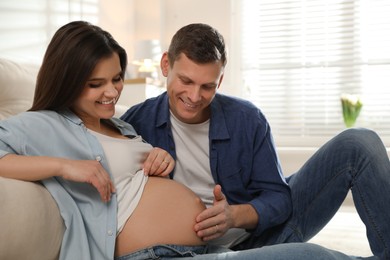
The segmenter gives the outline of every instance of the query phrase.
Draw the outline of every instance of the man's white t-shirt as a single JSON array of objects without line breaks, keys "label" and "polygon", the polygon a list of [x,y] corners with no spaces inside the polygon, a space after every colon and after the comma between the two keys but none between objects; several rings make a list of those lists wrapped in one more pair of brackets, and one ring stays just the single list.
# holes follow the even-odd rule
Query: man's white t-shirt
[{"label": "man's white t-shirt", "polygon": [[[189,187],[200,197],[207,207],[212,207],[214,198],[213,191],[216,184],[211,174],[209,155],[209,120],[199,124],[186,124],[177,119],[171,111],[171,117],[172,132],[176,150],[176,163],[174,175],[174,180],[175,180]],[[210,244],[228,247],[234,246],[249,237],[249,233],[243,229],[233,228],[228,231],[224,236],[209,242]]]}]

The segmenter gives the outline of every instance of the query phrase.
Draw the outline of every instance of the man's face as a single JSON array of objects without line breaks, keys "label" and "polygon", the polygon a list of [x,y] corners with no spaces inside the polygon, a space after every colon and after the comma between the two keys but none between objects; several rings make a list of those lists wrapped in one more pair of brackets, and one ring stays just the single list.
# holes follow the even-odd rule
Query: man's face
[{"label": "man's face", "polygon": [[224,68],[221,62],[202,64],[198,64],[192,61],[183,54],[182,53],[179,59],[175,61],[172,68],[169,63],[167,53],[164,53],[161,62],[162,73],[167,79],[167,91],[169,98],[169,105],[172,112],[179,120],[185,123],[192,124],[202,123],[203,122],[210,118],[210,105],[222,81]]}]

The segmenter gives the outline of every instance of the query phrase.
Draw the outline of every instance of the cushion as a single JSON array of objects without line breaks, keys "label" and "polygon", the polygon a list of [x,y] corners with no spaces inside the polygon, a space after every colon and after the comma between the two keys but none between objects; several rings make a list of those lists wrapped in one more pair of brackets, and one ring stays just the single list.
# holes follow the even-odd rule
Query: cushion
[{"label": "cushion", "polygon": [[124,105],[116,104],[115,109],[115,113],[114,117],[120,118],[120,117],[130,108]]},{"label": "cushion", "polygon": [[[37,66],[26,64],[20,64],[13,61],[2,58],[0,58],[0,120],[4,119],[12,115],[15,115],[21,112],[28,110],[32,105],[34,95],[36,78],[39,70],[39,66]],[[127,106],[117,104],[116,108],[116,112],[114,116],[118,118],[126,112],[128,108]]]},{"label": "cushion", "polygon": [[9,60],[0,58],[0,120],[27,110],[31,107],[34,94],[36,77],[38,72],[38,67],[30,65],[21,65]]},{"label": "cushion", "polygon": [[58,259],[60,249],[64,230],[64,224],[55,201],[47,190],[40,183],[22,181],[0,177],[0,240],[0,259],[30,259],[28,260]]}]

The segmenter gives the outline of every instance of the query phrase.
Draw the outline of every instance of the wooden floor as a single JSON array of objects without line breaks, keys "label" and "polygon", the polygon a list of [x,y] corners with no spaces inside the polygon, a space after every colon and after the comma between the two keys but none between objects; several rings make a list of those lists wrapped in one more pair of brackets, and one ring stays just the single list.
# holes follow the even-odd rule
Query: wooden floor
[{"label": "wooden floor", "polygon": [[310,242],[324,246],[331,249],[337,250],[349,255],[360,256],[371,256],[372,254],[365,234],[366,230],[364,225],[360,219],[352,203],[344,203],[344,204],[335,216],[319,234],[309,241]]}]

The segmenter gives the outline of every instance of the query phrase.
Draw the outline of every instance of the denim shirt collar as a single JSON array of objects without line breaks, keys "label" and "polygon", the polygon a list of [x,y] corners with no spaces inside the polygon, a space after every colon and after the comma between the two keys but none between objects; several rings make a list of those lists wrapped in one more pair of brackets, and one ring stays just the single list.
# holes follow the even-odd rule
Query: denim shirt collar
[{"label": "denim shirt collar", "polygon": [[[117,128],[123,135],[132,137],[137,135],[137,134],[133,127],[119,119],[115,118],[110,118],[112,119],[107,119],[107,122]],[[77,125],[84,125],[83,121],[73,112],[69,109],[66,109],[58,113],[62,115],[70,121]]]},{"label": "denim shirt collar", "polygon": [[225,119],[227,115],[226,115],[221,103],[219,102],[220,96],[220,94],[216,94],[216,95],[210,105],[211,107],[210,129],[209,134],[209,138],[212,140],[226,140],[230,139],[230,137],[227,126],[227,123]]},{"label": "denim shirt collar", "polygon": [[166,90],[165,92],[161,94],[162,101],[161,102],[161,107],[164,109],[159,109],[157,113],[158,113],[156,123],[156,127],[158,128],[169,123],[170,121],[169,102],[168,96]]},{"label": "denim shirt collar", "polygon": [[57,112],[62,115],[70,121],[74,123],[74,124],[81,125],[83,124],[82,120],[75,114],[69,109],[67,109]]}]

